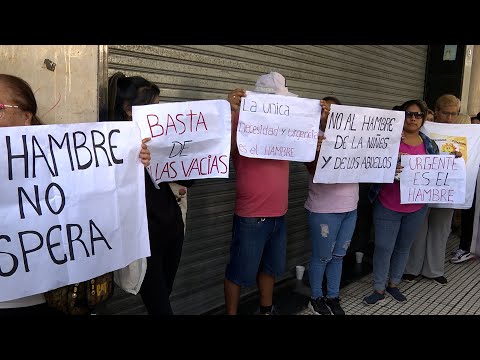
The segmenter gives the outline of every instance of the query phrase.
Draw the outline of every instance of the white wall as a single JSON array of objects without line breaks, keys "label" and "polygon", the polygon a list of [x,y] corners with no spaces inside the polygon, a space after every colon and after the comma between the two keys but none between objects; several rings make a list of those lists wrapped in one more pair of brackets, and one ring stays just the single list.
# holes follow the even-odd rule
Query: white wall
[{"label": "white wall", "polygon": [[473,60],[472,64],[470,82],[469,91],[468,110],[468,114],[472,116],[477,114],[480,110],[480,45],[475,45],[473,51]]},{"label": "white wall", "polygon": [[[98,121],[98,45],[0,45],[0,73],[11,74],[22,78],[30,84],[35,94],[39,108],[37,114],[44,123],[73,123]],[[49,71],[44,63],[46,58],[56,63],[54,71]]]}]

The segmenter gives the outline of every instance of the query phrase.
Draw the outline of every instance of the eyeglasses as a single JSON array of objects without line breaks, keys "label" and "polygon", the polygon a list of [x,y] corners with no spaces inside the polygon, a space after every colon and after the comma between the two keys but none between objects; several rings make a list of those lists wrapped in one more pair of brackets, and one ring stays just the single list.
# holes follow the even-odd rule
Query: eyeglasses
[{"label": "eyeglasses", "polygon": [[459,115],[459,112],[450,112],[440,111],[443,115],[447,117],[450,116],[455,117]]},{"label": "eyeglasses", "polygon": [[407,118],[411,117],[415,117],[417,119],[422,119],[424,115],[424,113],[422,112],[414,112],[406,111],[406,116]]},{"label": "eyeglasses", "polygon": [[19,108],[19,106],[15,105],[9,105],[0,103],[0,110],[2,110],[6,108]]}]

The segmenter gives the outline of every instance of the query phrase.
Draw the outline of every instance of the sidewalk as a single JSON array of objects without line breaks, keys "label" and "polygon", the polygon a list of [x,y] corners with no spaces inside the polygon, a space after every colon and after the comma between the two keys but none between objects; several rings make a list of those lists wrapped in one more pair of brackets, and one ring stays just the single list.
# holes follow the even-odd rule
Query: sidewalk
[{"label": "sidewalk", "polygon": [[[452,233],[447,243],[446,256],[446,277],[449,283],[445,286],[441,286],[428,279],[422,278],[415,282],[411,283],[402,282],[399,287],[409,300],[405,304],[399,304],[389,297],[380,305],[368,306],[362,303],[363,297],[372,293],[371,253],[365,255],[363,264],[355,264],[354,256],[347,256],[344,261],[344,267],[340,294],[342,307],[348,315],[366,315],[417,314],[421,315],[466,314],[475,314],[480,315],[480,261],[475,258],[459,264],[452,264],[448,261],[458,246],[459,238],[456,233]],[[312,315],[311,311],[307,309],[310,293],[310,289],[308,285],[308,273],[306,273],[303,280],[296,280],[292,271],[291,277],[275,286],[274,302],[280,315]],[[139,295],[135,296],[126,293],[116,288],[117,296],[105,305],[99,307],[97,314],[138,315],[146,315],[146,310]],[[239,315],[252,315],[258,310],[258,292],[242,299],[239,305]],[[225,307],[205,313],[211,315],[225,315]]]},{"label": "sidewalk", "polygon": [[[363,304],[362,299],[373,291],[372,284],[372,273],[358,280],[343,287],[340,293],[342,307],[348,315],[453,315],[480,315],[480,259],[472,259],[459,264],[452,264],[448,261],[452,256],[452,252],[457,249],[459,241],[458,235],[452,233],[447,243],[445,269],[445,276],[449,283],[445,286],[438,285],[431,280],[422,277],[413,283],[402,282],[399,286],[400,290],[407,296],[408,301],[403,304],[398,303],[388,296],[382,304],[370,306]],[[294,315],[313,315],[310,310],[305,307]]]}]

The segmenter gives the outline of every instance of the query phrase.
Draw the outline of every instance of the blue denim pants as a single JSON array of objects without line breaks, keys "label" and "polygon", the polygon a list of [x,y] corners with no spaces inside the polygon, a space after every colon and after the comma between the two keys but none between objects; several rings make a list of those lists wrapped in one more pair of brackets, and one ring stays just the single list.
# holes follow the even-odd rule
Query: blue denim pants
[{"label": "blue denim pants", "polygon": [[276,278],[283,274],[285,268],[286,250],[286,225],[284,216],[276,217],[259,218],[255,217],[242,217],[234,214],[232,237],[232,242],[230,250],[230,261],[226,269],[225,278],[240,286],[245,286],[249,287],[256,284],[257,273],[261,272]]},{"label": "blue denim pants", "polygon": [[339,296],[343,259],[350,244],[353,233],[355,228],[357,216],[357,210],[343,213],[320,213],[308,212],[308,218],[310,235],[312,247],[312,252],[310,262],[309,277],[311,288],[311,297],[315,299],[323,296],[322,284],[325,272],[327,280],[327,292],[326,296],[329,298],[335,298]]},{"label": "blue denim pants", "polygon": [[400,283],[408,258],[410,248],[424,221],[428,208],[425,206],[416,212],[408,213],[398,212],[385,208],[378,199],[374,205],[373,214],[373,218],[375,229],[375,245],[373,259],[373,269],[374,289],[379,292],[383,292],[387,284],[388,277],[390,277],[390,282],[396,285]]}]

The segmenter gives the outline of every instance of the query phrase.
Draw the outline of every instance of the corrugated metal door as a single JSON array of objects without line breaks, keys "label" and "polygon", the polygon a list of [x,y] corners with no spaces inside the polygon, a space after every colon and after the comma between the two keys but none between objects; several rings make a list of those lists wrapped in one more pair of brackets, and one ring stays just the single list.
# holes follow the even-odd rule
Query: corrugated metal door
[{"label": "corrugated metal door", "polygon": [[[247,46],[233,45],[198,45],[188,46],[172,45],[160,46],[123,45],[108,47],[108,75],[120,70],[128,75],[140,75],[160,86],[162,100],[167,102],[225,98],[229,90],[239,87],[252,90],[259,75],[276,70],[286,76],[289,90],[302,97],[320,99],[328,95],[337,96],[344,104],[384,108],[390,108],[409,99],[423,98],[427,46],[388,46],[318,45],[314,46],[296,45],[251,45]],[[176,314],[197,314],[206,312],[224,304],[223,287],[224,270],[228,260],[234,200],[234,185],[235,173],[233,165],[230,180],[198,180],[188,193],[187,233],[181,262],[172,296],[172,305]],[[308,262],[310,248],[304,203],[307,193],[307,172],[301,163],[290,163],[290,173],[289,210],[287,215],[288,229],[287,270],[285,277],[292,276],[294,265]],[[123,294],[118,294],[114,300],[118,304],[112,308],[118,313],[138,313],[143,311],[139,297],[135,300]],[[245,289],[243,294],[249,293],[256,289]]]}]

